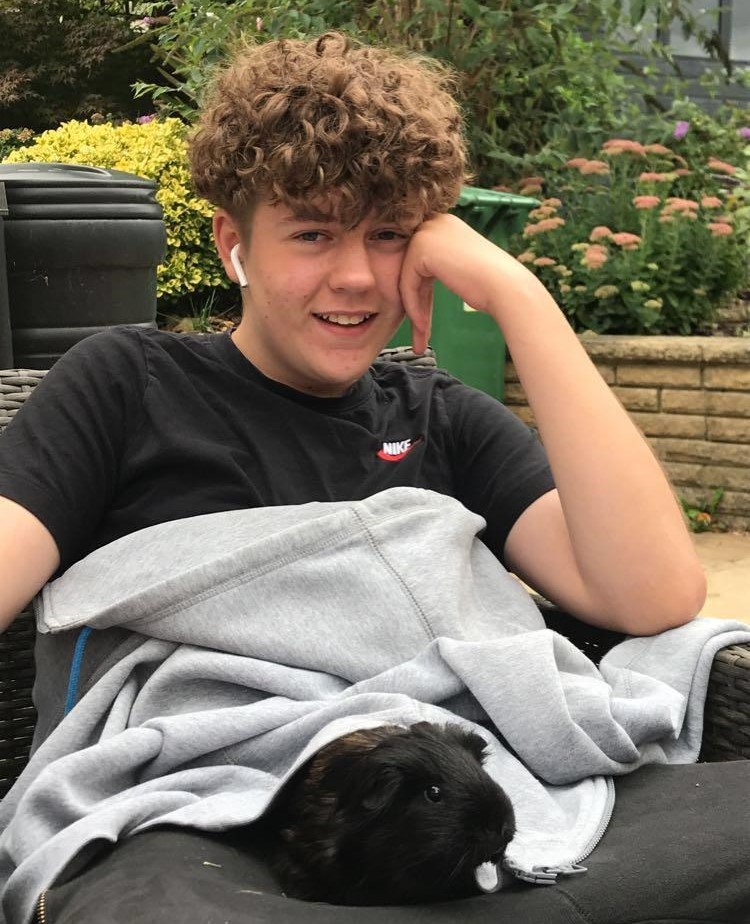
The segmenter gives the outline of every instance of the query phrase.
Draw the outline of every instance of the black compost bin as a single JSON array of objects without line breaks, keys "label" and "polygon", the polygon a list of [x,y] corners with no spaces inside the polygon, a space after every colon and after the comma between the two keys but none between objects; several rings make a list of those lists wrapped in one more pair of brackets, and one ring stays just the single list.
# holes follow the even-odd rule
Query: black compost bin
[{"label": "black compost bin", "polygon": [[[154,327],[156,315],[156,268],[163,259],[167,242],[162,210],[155,197],[155,182],[124,172],[93,167],[62,164],[30,163],[26,164],[0,164],[0,206],[4,189],[7,206],[3,224],[7,278],[7,300],[12,340],[12,365],[24,368],[49,368],[66,350],[83,338],[112,325],[131,324]],[[0,290],[0,314],[4,295]],[[0,316],[0,339],[4,327]]]}]

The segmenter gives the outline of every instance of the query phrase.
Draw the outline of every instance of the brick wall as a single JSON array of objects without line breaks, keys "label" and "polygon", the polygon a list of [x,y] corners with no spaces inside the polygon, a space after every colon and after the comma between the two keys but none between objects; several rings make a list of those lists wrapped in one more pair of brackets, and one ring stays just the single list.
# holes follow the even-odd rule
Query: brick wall
[{"label": "brick wall", "polygon": [[[708,500],[716,487],[726,490],[716,517],[730,529],[750,530],[750,337],[658,337],[582,336],[581,341],[600,372],[659,456],[678,494],[693,503]],[[506,404],[526,422],[535,423],[511,361],[506,368]]]}]

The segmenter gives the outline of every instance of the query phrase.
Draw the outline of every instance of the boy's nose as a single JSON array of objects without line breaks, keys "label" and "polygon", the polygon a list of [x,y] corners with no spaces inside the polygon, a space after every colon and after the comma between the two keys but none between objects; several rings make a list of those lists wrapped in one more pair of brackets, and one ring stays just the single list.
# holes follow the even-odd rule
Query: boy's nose
[{"label": "boy's nose", "polygon": [[329,276],[329,283],[332,289],[339,290],[361,291],[371,288],[374,283],[374,275],[371,263],[371,257],[365,243],[351,241],[343,243],[337,250]]}]

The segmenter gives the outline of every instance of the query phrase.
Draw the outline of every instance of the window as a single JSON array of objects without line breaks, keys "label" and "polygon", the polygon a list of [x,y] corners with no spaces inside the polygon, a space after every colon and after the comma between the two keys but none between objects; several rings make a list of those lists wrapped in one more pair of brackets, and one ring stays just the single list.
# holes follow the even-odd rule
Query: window
[{"label": "window", "polygon": [[750,62],[750,0],[734,0],[731,11],[731,32],[729,45],[730,51],[730,56],[733,60]]},{"label": "window", "polygon": [[[698,26],[708,32],[717,32],[732,61],[750,63],[750,0],[686,0],[685,5],[695,19]],[[675,20],[667,30],[656,29],[656,13],[650,8],[635,29],[630,26],[628,18],[629,0],[625,0],[623,7],[623,21],[616,36],[623,42],[647,43],[657,36],[659,41],[670,46],[674,54],[679,56],[705,59],[709,56],[700,40],[693,36],[685,37],[680,23]]]},{"label": "window", "polygon": [[[694,17],[699,27],[711,32],[718,32],[720,28],[719,15],[719,2],[715,0],[692,0],[686,5]],[[669,31],[669,43],[674,53],[680,55],[696,57],[706,57],[706,52],[701,42],[695,36],[685,37],[681,26],[679,22],[672,24]]]}]

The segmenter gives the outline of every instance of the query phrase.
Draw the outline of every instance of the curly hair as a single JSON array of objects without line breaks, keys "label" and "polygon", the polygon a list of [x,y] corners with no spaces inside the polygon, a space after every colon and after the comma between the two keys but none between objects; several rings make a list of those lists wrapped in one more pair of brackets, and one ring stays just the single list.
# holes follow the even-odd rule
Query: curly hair
[{"label": "curly hair", "polygon": [[461,113],[453,94],[455,81],[448,67],[430,58],[362,45],[339,33],[327,33],[313,40],[279,40],[245,47],[216,74],[206,96],[200,120],[190,142],[191,173],[197,192],[241,221],[261,197],[272,203],[282,202],[296,212],[316,218],[331,216],[321,213],[321,203],[330,201],[330,193],[336,192],[336,216],[349,229],[374,210],[386,220],[408,217],[424,218],[450,209],[457,201],[461,185],[469,179]]}]

